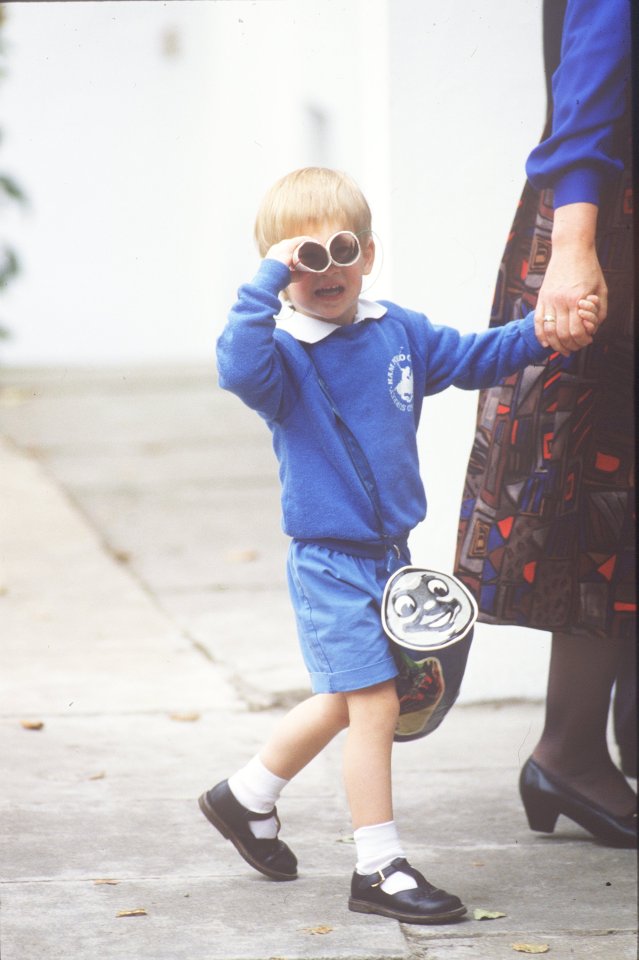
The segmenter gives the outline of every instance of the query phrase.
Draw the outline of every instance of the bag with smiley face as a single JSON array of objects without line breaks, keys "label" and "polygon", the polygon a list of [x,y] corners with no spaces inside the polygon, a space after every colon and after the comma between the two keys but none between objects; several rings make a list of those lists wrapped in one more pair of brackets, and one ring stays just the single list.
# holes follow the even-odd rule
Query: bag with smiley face
[{"label": "bag with smiley face", "polygon": [[473,626],[477,618],[477,603],[465,586],[452,575],[413,566],[402,566],[387,581],[382,601],[382,625],[388,637],[400,672],[396,680],[400,704],[400,715],[394,739],[400,741],[418,739],[432,732],[440,724],[458,696],[473,635]]}]

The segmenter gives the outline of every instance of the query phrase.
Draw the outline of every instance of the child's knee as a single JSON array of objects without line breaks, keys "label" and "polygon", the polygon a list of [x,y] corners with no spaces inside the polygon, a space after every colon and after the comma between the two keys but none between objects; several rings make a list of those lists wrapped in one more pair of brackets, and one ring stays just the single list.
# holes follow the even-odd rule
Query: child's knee
[{"label": "child's knee", "polygon": [[394,726],[399,718],[400,706],[395,681],[393,680],[384,685],[383,698],[385,714],[387,715],[390,723],[391,721]]},{"label": "child's knee", "polygon": [[366,723],[375,722],[384,725],[394,726],[399,716],[399,702],[394,679],[383,683],[347,694],[350,724],[356,723],[361,717]]},{"label": "child's knee", "polygon": [[332,726],[337,731],[346,728],[349,724],[349,713],[347,700],[345,695],[341,693],[323,694],[318,695],[321,699],[321,705],[326,722]]},{"label": "child's knee", "polygon": [[368,688],[372,696],[381,703],[384,703],[385,707],[391,712],[399,712],[399,700],[397,692],[396,681],[392,679]]}]

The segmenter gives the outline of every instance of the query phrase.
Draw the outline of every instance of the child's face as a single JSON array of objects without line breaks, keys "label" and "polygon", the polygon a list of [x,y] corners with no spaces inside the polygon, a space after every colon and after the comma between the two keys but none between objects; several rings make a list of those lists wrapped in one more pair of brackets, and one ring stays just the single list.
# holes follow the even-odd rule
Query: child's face
[{"label": "child's face", "polygon": [[[360,238],[361,255],[355,263],[346,267],[332,263],[324,273],[293,273],[294,279],[287,291],[290,300],[294,308],[317,319],[341,325],[352,324],[356,313],[357,302],[361,292],[363,277],[369,274],[373,266],[374,254],[374,242],[370,236]],[[328,222],[308,232],[308,236],[325,244],[336,232],[351,229],[342,223],[336,222]]]}]

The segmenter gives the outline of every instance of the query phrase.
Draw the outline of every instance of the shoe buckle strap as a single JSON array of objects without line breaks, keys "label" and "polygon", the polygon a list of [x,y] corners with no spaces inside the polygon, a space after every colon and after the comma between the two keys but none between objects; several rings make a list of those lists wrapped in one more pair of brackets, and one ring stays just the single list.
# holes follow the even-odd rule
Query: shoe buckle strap
[{"label": "shoe buckle strap", "polygon": [[279,828],[281,825],[276,807],[273,807],[270,811],[262,813],[255,812],[247,808],[244,808],[246,820],[261,821],[270,819],[274,817]]},{"label": "shoe buckle strap", "polygon": [[397,858],[382,868],[378,868],[374,874],[368,875],[371,877],[378,875],[379,879],[369,885],[373,888],[380,887],[386,879],[396,872],[401,871],[413,876],[416,871],[402,858]]},{"label": "shoe buckle strap", "polygon": [[[392,864],[382,869],[378,868],[375,872],[379,877],[380,879],[373,883],[371,883],[371,887],[374,888],[380,887],[387,878],[388,875],[389,877],[392,873],[396,872],[396,868],[392,868]],[[384,870],[388,870],[388,874],[385,874]]]}]

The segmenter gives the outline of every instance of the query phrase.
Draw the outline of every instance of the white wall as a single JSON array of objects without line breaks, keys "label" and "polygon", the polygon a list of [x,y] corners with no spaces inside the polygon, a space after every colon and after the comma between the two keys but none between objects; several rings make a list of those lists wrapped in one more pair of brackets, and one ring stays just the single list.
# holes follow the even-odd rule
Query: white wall
[{"label": "white wall", "polygon": [[[207,265],[200,244],[206,228],[201,207],[201,194],[211,136],[198,92],[208,81],[204,31],[198,29],[201,16],[179,16],[181,56],[168,55],[175,18],[165,5],[141,3],[19,3],[7,7],[8,78],[3,85],[3,125],[6,136],[1,165],[15,172],[30,199],[27,215],[14,215],[7,229],[24,259],[24,275],[13,285],[4,310],[14,337],[4,351],[7,362],[70,363],[170,355],[179,341],[186,316],[195,316],[194,328],[202,322],[206,295],[203,273]],[[193,336],[190,350],[206,349],[206,339]]]},{"label": "white wall", "polygon": [[[524,181],[524,161],[541,134],[546,109],[541,36],[541,3],[536,0],[455,0],[447,4],[408,0],[389,2],[389,60],[391,84],[391,182],[393,294],[405,305],[422,309],[434,322],[451,324],[466,332],[487,326],[498,265]],[[452,389],[426,401],[418,446],[429,503],[428,517],[412,536],[413,557],[445,570],[452,569],[463,483],[474,430],[477,394]],[[461,699],[545,696],[549,636],[541,631],[478,624]]]},{"label": "white wall", "polygon": [[[254,211],[265,188],[281,173],[307,162],[345,167],[360,181],[372,204],[384,265],[372,295],[396,297],[448,322],[484,324],[499,252],[522,180],[523,160],[540,129],[543,106],[540,37],[540,0],[450,0],[274,0],[211,2],[15,2],[7,5],[8,76],[1,86],[3,139],[0,167],[18,176],[30,198],[29,212],[4,210],[7,233],[22,254],[25,269],[2,303],[14,337],[0,355],[8,363],[209,359],[212,341],[237,286],[256,262],[251,235]],[[466,259],[462,283],[460,254]]]},{"label": "white wall", "polygon": [[[17,3],[7,6],[8,78],[3,85],[2,125],[6,135],[0,165],[18,176],[30,198],[30,210],[7,217],[7,232],[24,258],[24,275],[10,287],[3,307],[14,337],[0,354],[7,363],[63,363],[210,359],[213,341],[238,285],[257,264],[251,232],[256,207],[268,184],[291,168],[313,162],[348,167],[378,204],[383,226],[385,157],[368,151],[374,104],[365,95],[386,85],[386,71],[369,81],[369,62],[384,63],[384,3],[375,0],[339,3],[334,0],[264,0],[256,2]],[[361,10],[365,7],[366,44],[360,43]],[[385,110],[378,125],[385,151]]]},{"label": "white wall", "polygon": [[[28,211],[5,212],[6,232],[23,256],[24,270],[1,304],[14,338],[0,349],[0,361],[10,364],[64,364],[212,360],[213,342],[238,286],[258,263],[251,236],[255,209],[266,187],[285,171],[310,162],[346,168],[360,182],[372,206],[383,261],[368,297],[387,297],[425,311],[434,320],[473,329],[487,324],[497,266],[523,180],[524,159],[540,133],[545,106],[541,48],[541,0],[236,0],[201,2],[12,3],[7,6],[8,77],[2,85],[0,169],[16,174],[31,199]],[[413,535],[414,557],[448,569],[452,563],[461,490],[473,432],[476,397],[451,390],[427,404],[420,451],[430,504],[429,520]],[[543,696],[547,636],[538,632],[480,627],[464,696]]]}]

